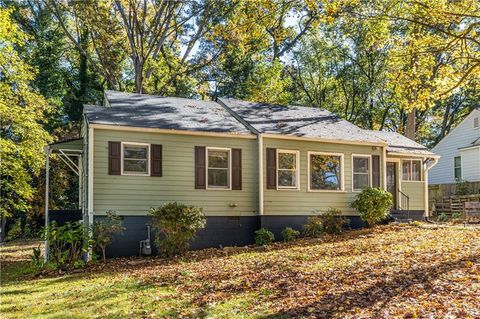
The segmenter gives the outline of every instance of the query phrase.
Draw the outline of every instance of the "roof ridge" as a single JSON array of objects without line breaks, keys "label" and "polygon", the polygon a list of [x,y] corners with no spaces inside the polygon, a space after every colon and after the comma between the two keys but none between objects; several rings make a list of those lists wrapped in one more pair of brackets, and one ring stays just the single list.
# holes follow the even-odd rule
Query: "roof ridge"
[{"label": "roof ridge", "polygon": [[[220,97],[223,99],[233,100],[250,103],[256,104],[260,104],[274,106],[282,107],[287,108],[292,107],[296,107],[304,109],[312,109],[319,110],[327,112],[344,120],[344,119],[339,116],[336,114],[324,108],[319,107],[315,106],[307,106],[295,104],[289,104],[285,105],[273,103],[262,102],[258,102],[234,98],[226,97]],[[351,124],[356,125],[354,124],[350,122]]]},{"label": "roof ridge", "polygon": [[256,129],[242,117],[225,104],[221,99],[222,98],[217,97],[215,102],[216,102],[222,107],[231,115],[243,125],[251,132],[254,134],[258,135],[261,133]]}]

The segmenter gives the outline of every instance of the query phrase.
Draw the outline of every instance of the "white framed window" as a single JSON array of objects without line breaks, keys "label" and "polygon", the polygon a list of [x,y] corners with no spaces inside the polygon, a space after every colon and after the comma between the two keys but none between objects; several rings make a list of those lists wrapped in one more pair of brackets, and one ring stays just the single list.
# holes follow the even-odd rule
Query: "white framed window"
[{"label": "white framed window", "polygon": [[422,161],[420,160],[402,160],[402,180],[407,181],[422,181]]},{"label": "white framed window", "polygon": [[231,148],[224,148],[206,147],[206,159],[207,167],[206,171],[207,189],[231,190]]},{"label": "white framed window", "polygon": [[372,171],[371,166],[372,165],[371,160],[371,155],[356,154],[352,154],[352,191],[360,191],[363,189],[371,186],[371,175]]},{"label": "white framed window", "polygon": [[121,157],[121,167],[122,175],[137,175],[148,176],[150,173],[150,144],[140,143],[126,142],[122,142]]},{"label": "white framed window", "polygon": [[299,189],[299,151],[291,150],[283,150],[277,149],[277,189]]},{"label": "white framed window", "polygon": [[474,117],[473,120],[473,127],[474,129],[478,129],[480,126],[480,118],[478,117]]},{"label": "white framed window", "polygon": [[462,177],[461,162],[461,156],[458,156],[454,157],[454,177],[456,181],[461,181]]},{"label": "white framed window", "polygon": [[337,153],[308,152],[308,191],[344,191],[344,154]]}]

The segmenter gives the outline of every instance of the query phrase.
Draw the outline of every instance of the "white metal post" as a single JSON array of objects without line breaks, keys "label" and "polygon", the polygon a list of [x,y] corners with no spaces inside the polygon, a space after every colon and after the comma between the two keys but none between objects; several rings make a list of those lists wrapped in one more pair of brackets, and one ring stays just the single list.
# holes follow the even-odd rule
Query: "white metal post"
[{"label": "white metal post", "polygon": [[48,146],[45,147],[46,158],[46,162],[45,181],[45,244],[45,251],[44,255],[45,261],[46,263],[48,260],[48,239],[47,241],[48,236],[49,216],[49,164],[50,150]]},{"label": "white metal post", "polygon": [[[78,157],[78,168],[79,186],[79,209],[81,209],[82,211],[83,212],[83,201],[82,202],[83,194],[83,169],[82,165],[83,165],[82,161],[82,157],[80,154]],[[83,217],[83,213],[82,212],[82,214]]]}]

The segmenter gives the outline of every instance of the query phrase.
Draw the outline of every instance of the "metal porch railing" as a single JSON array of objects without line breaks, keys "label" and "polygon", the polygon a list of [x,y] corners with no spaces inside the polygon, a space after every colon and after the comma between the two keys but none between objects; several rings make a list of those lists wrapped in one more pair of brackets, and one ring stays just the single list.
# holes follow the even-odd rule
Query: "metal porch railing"
[{"label": "metal porch railing", "polygon": [[410,200],[409,196],[404,193],[400,190],[398,190],[399,196],[399,209],[407,212],[407,219],[410,219]]}]

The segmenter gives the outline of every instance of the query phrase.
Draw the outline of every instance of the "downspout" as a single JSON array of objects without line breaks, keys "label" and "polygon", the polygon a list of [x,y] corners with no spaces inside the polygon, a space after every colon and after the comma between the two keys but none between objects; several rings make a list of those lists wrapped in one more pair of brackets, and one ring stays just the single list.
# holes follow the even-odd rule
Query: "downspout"
[{"label": "downspout", "polygon": [[258,180],[259,190],[258,188],[259,194],[259,214],[261,217],[264,213],[264,193],[263,180],[264,182],[263,173],[263,137],[261,133],[257,134],[258,146]]},{"label": "downspout", "polygon": [[255,128],[243,118],[228,106],[221,98],[217,98],[216,102],[221,106],[231,115],[241,123],[253,134],[257,135],[258,149],[258,179],[259,177],[258,184],[259,185],[258,192],[258,196],[259,204],[258,202],[259,212],[259,216],[263,215],[264,209],[264,202],[263,179],[263,134]]},{"label": "downspout", "polygon": [[45,263],[48,262],[48,256],[49,252],[48,245],[48,237],[49,215],[49,163],[50,153],[51,151],[49,146],[48,145],[44,147],[44,150],[46,154],[46,163],[45,170],[46,168],[45,177],[45,236],[44,247],[45,251],[44,256]]},{"label": "downspout", "polygon": [[383,188],[386,192],[387,188],[387,146],[383,146],[382,149],[382,171],[383,180],[382,183]]},{"label": "downspout", "polygon": [[438,157],[433,157],[432,159],[433,161],[429,166],[428,161],[428,157],[424,162],[425,167],[423,175],[424,181],[424,216],[427,220],[430,216],[429,215],[429,201],[428,180],[428,171],[435,166],[438,162]]}]

